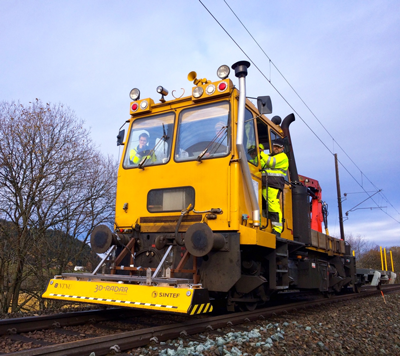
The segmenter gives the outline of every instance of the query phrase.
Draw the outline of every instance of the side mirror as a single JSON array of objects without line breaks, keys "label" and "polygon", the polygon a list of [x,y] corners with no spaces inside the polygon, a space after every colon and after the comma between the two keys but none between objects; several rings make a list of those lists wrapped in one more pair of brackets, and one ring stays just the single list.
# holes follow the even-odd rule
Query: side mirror
[{"label": "side mirror", "polygon": [[257,97],[257,107],[260,114],[271,114],[272,112],[272,104],[270,96],[261,96]]},{"label": "side mirror", "polygon": [[124,145],[123,140],[124,142],[125,130],[121,130],[118,135],[117,138],[117,146],[122,145]]}]

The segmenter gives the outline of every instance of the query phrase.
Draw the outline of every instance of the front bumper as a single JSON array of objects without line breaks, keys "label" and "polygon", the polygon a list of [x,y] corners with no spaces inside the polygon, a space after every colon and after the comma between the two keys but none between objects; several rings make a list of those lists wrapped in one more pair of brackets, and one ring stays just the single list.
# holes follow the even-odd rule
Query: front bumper
[{"label": "front bumper", "polygon": [[73,280],[67,279],[55,278],[50,280],[46,290],[42,296],[42,298],[104,305],[117,306],[182,313],[191,315],[212,312],[213,307],[210,303],[208,289],[199,288],[139,285],[97,280]]}]

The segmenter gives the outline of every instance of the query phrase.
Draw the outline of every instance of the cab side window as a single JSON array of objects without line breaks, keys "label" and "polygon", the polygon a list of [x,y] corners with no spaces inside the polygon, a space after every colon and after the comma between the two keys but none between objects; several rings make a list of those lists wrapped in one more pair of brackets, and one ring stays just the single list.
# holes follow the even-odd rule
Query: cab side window
[{"label": "cab side window", "polygon": [[[273,143],[275,139],[279,138],[278,134],[277,134],[273,131],[272,130],[270,131],[271,137],[271,143]],[[271,148],[272,150],[272,147]]]},{"label": "cab side window", "polygon": [[270,149],[269,130],[268,125],[259,118],[257,120],[257,130],[258,134],[259,146],[260,153],[263,152],[266,154],[270,154]]},{"label": "cab side window", "polygon": [[244,138],[244,146],[248,162],[256,166],[258,166],[257,148],[256,143],[255,126],[253,116],[250,111],[246,109],[245,113]]}]

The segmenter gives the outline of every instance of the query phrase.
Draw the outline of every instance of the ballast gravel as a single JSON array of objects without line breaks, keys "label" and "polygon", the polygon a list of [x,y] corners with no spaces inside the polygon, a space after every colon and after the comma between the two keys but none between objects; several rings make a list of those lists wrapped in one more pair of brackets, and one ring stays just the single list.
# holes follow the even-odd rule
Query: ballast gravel
[{"label": "ballast gravel", "polygon": [[229,327],[192,336],[158,343],[153,342],[149,346],[131,350],[130,355],[141,356],[163,355],[168,356],[250,356],[275,355],[400,355],[400,293],[359,299],[342,303],[337,303],[308,310],[302,310],[294,313],[282,315],[258,322],[253,322],[235,327]]}]

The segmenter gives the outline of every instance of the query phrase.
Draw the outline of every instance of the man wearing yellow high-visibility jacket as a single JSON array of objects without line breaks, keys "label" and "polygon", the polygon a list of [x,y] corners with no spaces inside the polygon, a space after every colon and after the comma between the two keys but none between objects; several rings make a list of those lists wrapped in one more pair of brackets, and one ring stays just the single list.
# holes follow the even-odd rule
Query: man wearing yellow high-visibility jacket
[{"label": "man wearing yellow high-visibility jacket", "polygon": [[131,163],[135,164],[139,164],[144,157],[147,156],[147,157],[150,161],[154,163],[157,159],[154,153],[155,152],[149,151],[151,150],[146,150],[149,137],[147,133],[142,133],[139,137],[139,144],[136,148],[132,148],[130,152],[130,159]]},{"label": "man wearing yellow high-visibility jacket", "polygon": [[267,189],[263,188],[262,193],[268,204],[268,215],[271,221],[272,227],[272,232],[279,237],[283,229],[282,217],[282,213],[279,199],[280,195],[284,188],[286,173],[288,169],[289,163],[287,155],[282,151],[284,150],[283,139],[279,138],[273,140],[272,153],[268,155],[263,152],[263,146],[260,144],[260,155],[262,171],[266,172],[268,179],[268,198],[267,195]]}]

